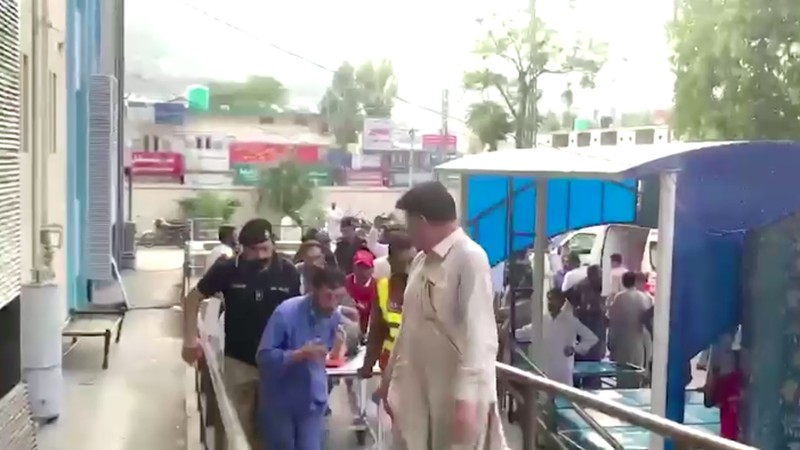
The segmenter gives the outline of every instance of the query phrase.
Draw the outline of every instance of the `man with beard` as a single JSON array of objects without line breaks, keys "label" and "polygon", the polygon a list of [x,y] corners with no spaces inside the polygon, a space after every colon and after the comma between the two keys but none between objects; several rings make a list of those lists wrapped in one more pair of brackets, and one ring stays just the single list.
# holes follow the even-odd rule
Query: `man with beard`
[{"label": "man with beard", "polygon": [[201,301],[218,293],[224,298],[226,312],[223,372],[225,384],[251,446],[255,448],[261,448],[257,436],[257,410],[258,374],[255,358],[261,335],[270,317],[278,305],[286,299],[300,295],[300,278],[294,265],[277,254],[271,233],[272,229],[271,223],[263,219],[252,219],[244,225],[239,234],[239,241],[242,247],[241,253],[232,259],[218,261],[202,278],[184,300],[184,342],[182,356],[187,363],[194,364],[199,355],[198,334],[198,308]]},{"label": "man with beard", "polygon": [[344,274],[336,268],[324,267],[315,270],[312,274],[309,294],[288,300],[279,306],[271,317],[263,334],[256,358],[261,372],[261,390],[260,394],[261,428],[264,434],[264,446],[259,448],[279,450],[321,450],[325,428],[324,418],[328,402],[328,384],[325,365],[326,356],[332,350],[341,319],[339,302],[347,296]]}]

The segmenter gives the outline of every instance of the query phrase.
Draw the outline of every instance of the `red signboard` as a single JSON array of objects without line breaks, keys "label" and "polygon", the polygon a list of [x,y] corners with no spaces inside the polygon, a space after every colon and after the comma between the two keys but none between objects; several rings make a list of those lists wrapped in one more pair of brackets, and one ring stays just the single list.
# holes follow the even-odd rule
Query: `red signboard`
[{"label": "red signboard", "polygon": [[319,146],[315,145],[310,145],[274,144],[262,142],[252,142],[237,141],[230,143],[229,148],[230,164],[249,164],[270,163],[280,161],[284,159],[294,160],[304,164],[314,164],[319,162]]},{"label": "red signboard", "polygon": [[133,175],[167,176],[178,177],[182,176],[184,172],[184,168],[182,155],[178,153],[168,152],[151,152],[135,151],[131,153],[131,170]]},{"label": "red signboard", "polygon": [[347,170],[347,186],[372,187],[381,187],[385,186],[383,170]]},{"label": "red signboard", "polygon": [[422,150],[456,151],[457,139],[455,135],[426,134],[422,136]]}]

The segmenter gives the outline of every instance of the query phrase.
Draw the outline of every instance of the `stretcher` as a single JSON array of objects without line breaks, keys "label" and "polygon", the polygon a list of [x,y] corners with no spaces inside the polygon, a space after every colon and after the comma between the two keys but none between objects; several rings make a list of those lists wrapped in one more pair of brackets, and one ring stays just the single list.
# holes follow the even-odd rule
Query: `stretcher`
[{"label": "stretcher", "polygon": [[[369,381],[358,377],[358,371],[363,365],[366,349],[362,347],[355,356],[348,358],[340,367],[327,367],[326,370],[329,381],[334,382],[341,380],[348,382],[348,395],[351,411],[354,416],[350,429],[355,435],[359,446],[366,446],[368,436],[374,444],[371,448],[377,450],[382,450],[384,443],[384,433],[382,421],[378,418],[382,405],[376,403],[371,400],[372,394],[369,389]],[[373,376],[381,374],[377,365],[373,371]],[[374,413],[370,418],[369,409],[373,409]]]},{"label": "stretcher", "polygon": [[[603,379],[603,386],[610,388],[614,388],[616,379],[619,375],[628,374],[644,375],[644,369],[635,365],[624,363],[619,363],[608,360],[600,361],[575,361],[573,376],[576,380],[582,380],[592,378],[598,378]],[[530,344],[522,342],[516,345],[512,359],[512,365],[520,369],[528,371],[532,369],[532,363],[528,357],[527,351]]]}]

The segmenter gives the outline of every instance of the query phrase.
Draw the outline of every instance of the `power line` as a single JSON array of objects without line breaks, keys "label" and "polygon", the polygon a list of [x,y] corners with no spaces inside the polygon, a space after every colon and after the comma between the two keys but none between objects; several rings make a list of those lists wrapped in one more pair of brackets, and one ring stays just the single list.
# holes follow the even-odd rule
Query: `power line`
[{"label": "power line", "polygon": [[[261,41],[274,49],[328,72],[333,74],[337,71],[284,47],[278,45],[264,38],[225,20],[184,0],[173,0],[201,15],[202,15],[227,27],[243,34],[253,39]],[[433,108],[418,104],[397,95],[394,95],[393,99],[425,111],[441,116],[442,112]],[[463,124],[467,122],[457,117],[448,116],[451,119]]]}]

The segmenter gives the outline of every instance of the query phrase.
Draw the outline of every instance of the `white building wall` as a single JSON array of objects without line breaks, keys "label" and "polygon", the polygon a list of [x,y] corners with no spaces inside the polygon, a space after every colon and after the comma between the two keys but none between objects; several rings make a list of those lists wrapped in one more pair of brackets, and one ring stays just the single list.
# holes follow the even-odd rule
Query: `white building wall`
[{"label": "white building wall", "polygon": [[[65,58],[66,4],[63,0],[22,0],[22,21],[21,52],[23,76],[22,84],[23,148],[21,161],[22,171],[22,260],[23,282],[33,281],[32,270],[42,265],[39,230],[48,226],[64,227],[66,223],[66,146],[66,62]],[[56,282],[63,288],[59,291],[60,305],[66,316],[65,263],[65,254],[63,250],[56,250],[52,265]],[[33,17],[34,1],[39,11],[39,21]],[[39,32],[40,43],[34,47],[34,35]]]}]

